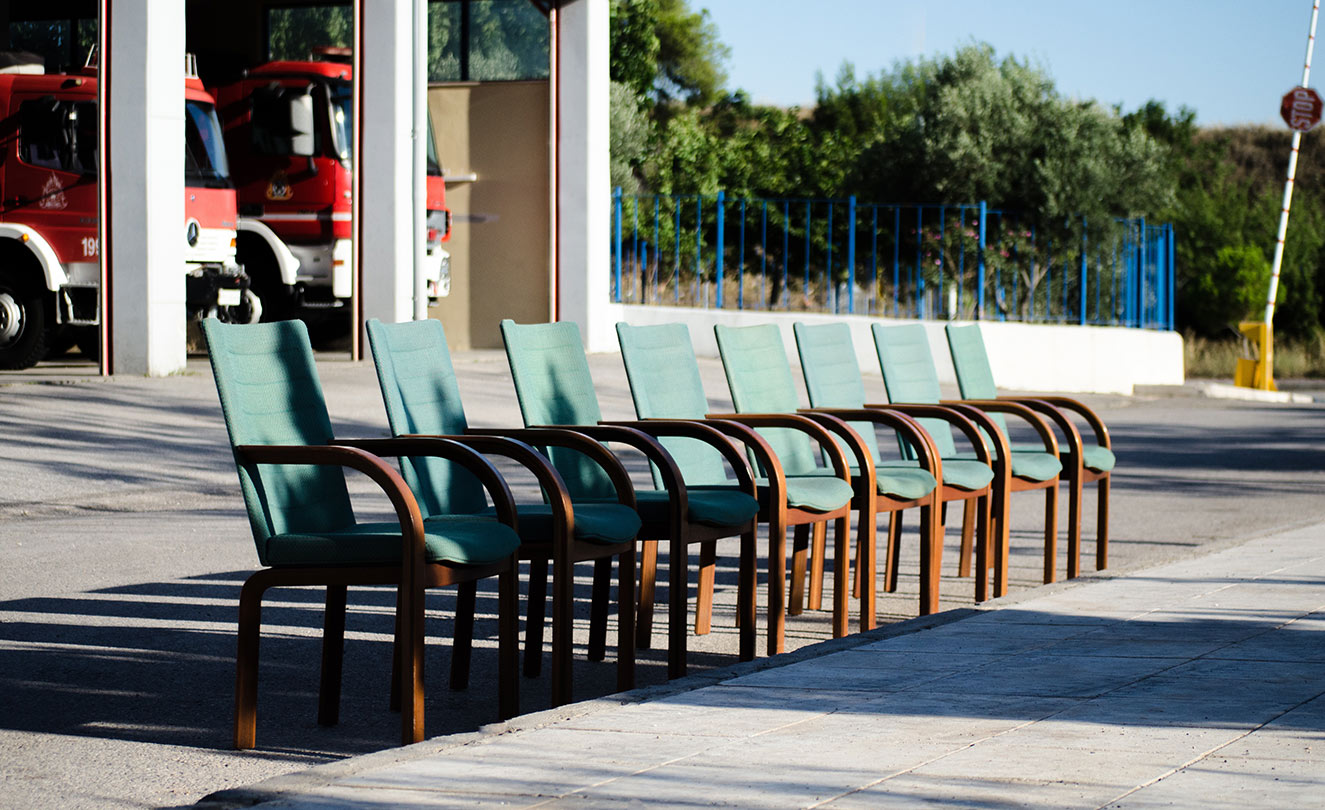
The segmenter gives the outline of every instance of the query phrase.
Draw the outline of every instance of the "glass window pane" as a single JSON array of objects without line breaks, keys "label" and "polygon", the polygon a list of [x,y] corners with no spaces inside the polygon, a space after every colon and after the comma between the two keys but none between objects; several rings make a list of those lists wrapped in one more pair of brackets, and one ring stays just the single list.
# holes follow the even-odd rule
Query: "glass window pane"
[{"label": "glass window pane", "polygon": [[310,60],[316,48],[328,46],[333,47],[353,47],[353,21],[352,8],[346,4],[327,4],[329,5],[274,8],[268,9],[268,59],[273,60]]},{"label": "glass window pane", "polygon": [[475,0],[471,4],[470,57],[470,79],[474,81],[532,79],[548,78],[549,73],[549,29],[547,19],[530,0]]},{"label": "glass window pane", "polygon": [[439,2],[435,0],[428,3],[428,81],[433,82],[462,81],[460,66],[461,34],[461,2]]}]

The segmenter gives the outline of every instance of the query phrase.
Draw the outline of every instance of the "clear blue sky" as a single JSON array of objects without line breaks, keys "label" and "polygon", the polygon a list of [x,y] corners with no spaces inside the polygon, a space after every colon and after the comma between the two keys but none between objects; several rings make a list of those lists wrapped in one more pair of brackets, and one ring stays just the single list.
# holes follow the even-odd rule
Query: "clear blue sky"
[{"label": "clear blue sky", "polygon": [[[958,46],[979,40],[993,45],[999,57],[1014,55],[1046,69],[1064,95],[1134,110],[1151,98],[1163,101],[1173,111],[1183,104],[1195,109],[1199,124],[1278,123],[1279,97],[1300,82],[1311,10],[1311,0],[925,0],[690,0],[691,8],[707,8],[730,52],[729,87],[745,89],[757,103],[812,106],[817,71],[831,84],[844,60],[854,64],[858,77],[888,70],[898,61],[953,52]],[[1325,50],[1315,52],[1310,85],[1325,86]],[[1317,33],[1325,37],[1324,18]]]}]

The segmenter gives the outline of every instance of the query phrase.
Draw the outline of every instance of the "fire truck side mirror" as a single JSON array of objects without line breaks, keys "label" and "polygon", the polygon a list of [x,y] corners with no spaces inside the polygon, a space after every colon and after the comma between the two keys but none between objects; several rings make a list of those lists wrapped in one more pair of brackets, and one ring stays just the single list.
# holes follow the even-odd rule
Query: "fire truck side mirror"
[{"label": "fire truck side mirror", "polygon": [[313,97],[306,93],[293,94],[288,98],[290,129],[290,154],[298,156],[313,156],[315,152]]}]

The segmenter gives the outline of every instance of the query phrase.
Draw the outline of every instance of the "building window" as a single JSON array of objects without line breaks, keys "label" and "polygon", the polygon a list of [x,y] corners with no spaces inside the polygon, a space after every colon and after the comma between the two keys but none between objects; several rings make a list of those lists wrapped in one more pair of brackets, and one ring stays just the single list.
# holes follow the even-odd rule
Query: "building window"
[{"label": "building window", "polygon": [[549,26],[545,14],[530,0],[430,0],[428,22],[429,57],[428,78],[429,82],[548,79],[549,73]]}]

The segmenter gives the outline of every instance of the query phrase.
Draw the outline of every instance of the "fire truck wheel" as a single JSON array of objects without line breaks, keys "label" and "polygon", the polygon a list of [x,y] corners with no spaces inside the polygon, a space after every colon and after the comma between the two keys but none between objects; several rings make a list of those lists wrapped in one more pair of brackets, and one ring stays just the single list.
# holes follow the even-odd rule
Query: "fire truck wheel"
[{"label": "fire truck wheel", "polygon": [[0,277],[0,369],[12,370],[29,368],[42,359],[46,351],[46,316],[41,289],[29,282]]}]

